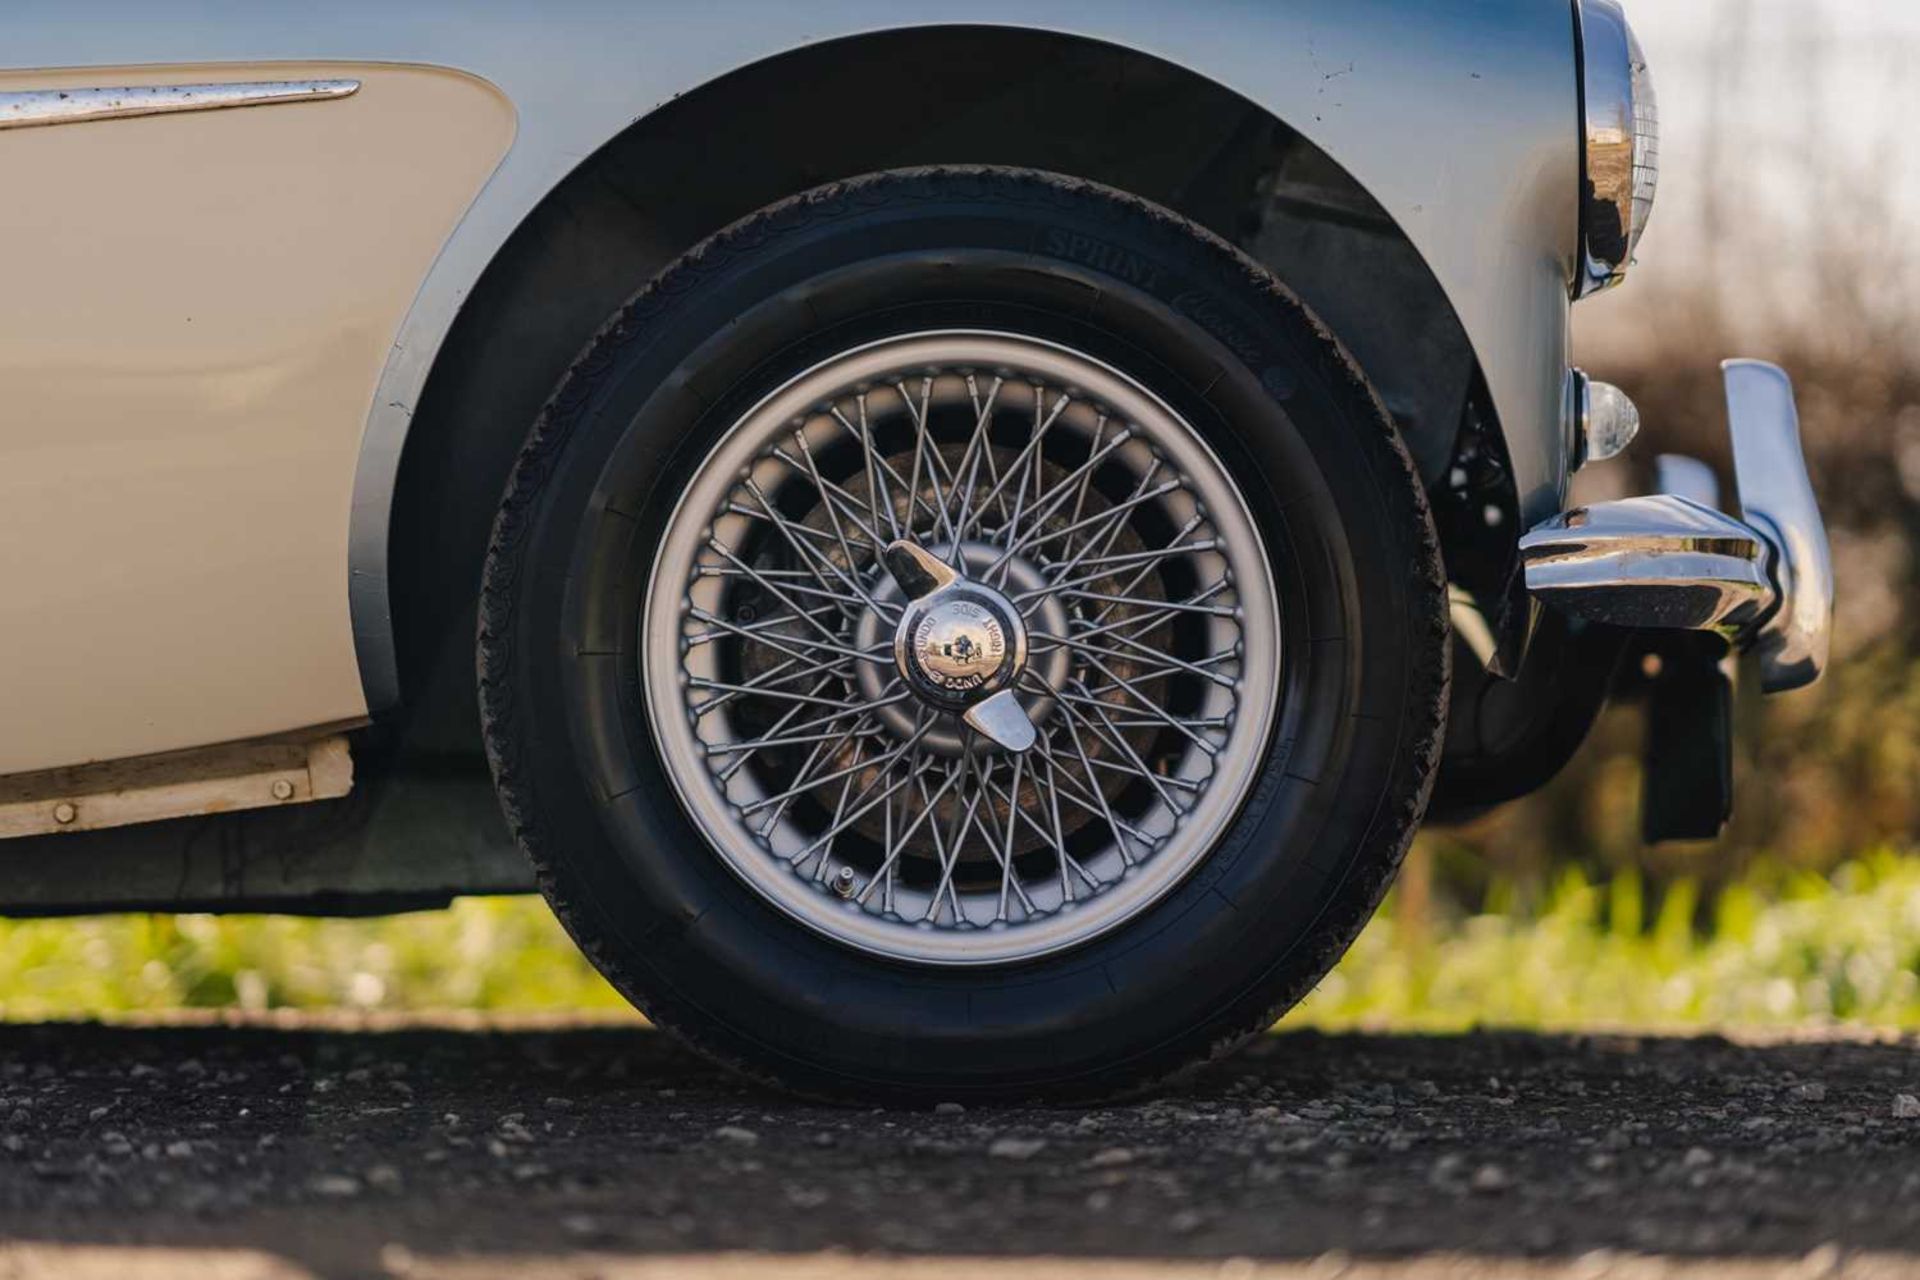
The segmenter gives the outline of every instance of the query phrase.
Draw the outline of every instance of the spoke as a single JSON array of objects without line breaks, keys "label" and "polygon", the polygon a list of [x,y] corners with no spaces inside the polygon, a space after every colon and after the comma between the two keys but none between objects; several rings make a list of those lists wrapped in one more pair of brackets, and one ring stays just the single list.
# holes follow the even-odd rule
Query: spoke
[{"label": "spoke", "polygon": [[[1124,516],[1140,507],[1180,488],[1179,480],[1170,480],[1147,490],[1141,491],[1101,512],[1037,537],[1024,539],[1013,551],[1030,551],[1037,547],[1068,537],[1084,528],[1105,524],[1110,532]],[[1150,467],[1150,472],[1158,467],[1160,461],[1156,458]]]},{"label": "spoke", "polygon": [[[1089,655],[1100,655],[1119,662],[1138,662],[1140,653],[1149,655],[1167,665],[1162,671],[1184,672],[1229,689],[1237,689],[1239,683],[1232,678],[1204,668],[1238,657],[1236,649],[1224,650],[1195,662],[1186,661],[1125,636],[1115,635],[1114,640],[1129,647],[1135,653],[1126,653],[1072,637],[1061,637],[1039,632],[1030,632],[1030,641],[1042,642]],[[1139,680],[1150,678],[1143,674],[1134,677]]]},{"label": "spoke", "polygon": [[[875,530],[869,522],[871,513],[866,503],[840,485],[819,475],[809,466],[809,462],[796,459],[783,448],[776,446],[770,451],[773,457],[806,476],[825,500],[826,505],[836,510],[848,520],[872,547],[882,545],[889,540],[885,534]],[[829,535],[800,524],[796,527],[819,540],[828,540]],[[736,505],[732,509],[764,519],[759,512]]]},{"label": "spoke", "polygon": [[[904,850],[907,842],[922,823],[926,821],[941,797],[953,785],[956,775],[950,774],[915,818],[901,832],[887,851],[881,867],[876,873],[874,878],[855,900],[863,904],[875,885],[893,870]],[[906,779],[901,780],[900,786],[905,786],[908,780],[920,777],[924,771],[924,764],[913,768]]]},{"label": "spoke", "polygon": [[[943,450],[937,441],[929,441],[933,445],[926,454],[929,464],[929,479],[939,491],[938,478],[932,474],[937,470],[945,480],[944,496],[940,498],[943,512],[947,510],[947,505],[957,500],[954,494],[959,485],[957,465],[950,466]],[[950,518],[947,524],[950,536],[953,528]]]},{"label": "spoke", "polygon": [[[874,444],[866,391],[862,389],[857,398],[861,439],[873,477],[870,491],[882,503],[890,530],[896,539],[900,536],[901,530],[892,498],[880,473],[878,452]],[[911,524],[910,495],[907,516]],[[877,518],[874,523],[877,530],[878,524]]]},{"label": "spoke", "polygon": [[[1024,755],[1015,757],[1012,788],[1013,794],[1009,801],[1009,821],[1002,829],[997,810],[990,803],[986,808],[987,815],[992,819],[994,832],[983,832],[1000,866],[1001,878],[995,917],[996,922],[1006,922],[1009,916],[1008,907],[1009,895],[1016,896],[1028,918],[1036,914],[1035,905],[1013,872],[1013,856],[1012,849],[1015,831],[1012,815],[1018,808],[1018,796],[1025,759]],[[993,786],[990,776],[993,761],[976,774],[983,792]]]},{"label": "spoke", "polygon": [[718,708],[754,689],[773,686],[791,679],[804,679],[822,670],[831,670],[833,667],[823,668],[818,663],[809,664],[805,670],[782,676],[800,661],[789,658],[750,681],[737,692],[732,692],[703,701],[689,708],[696,721]]},{"label": "spoke", "polygon": [[1237,618],[1241,613],[1237,606],[1216,606],[1183,602],[1170,602],[1104,594],[1077,589],[1073,589],[1059,593],[1065,596],[1094,601],[1151,608],[1162,612],[1185,612],[1221,617]]},{"label": "spoke", "polygon": [[882,541],[900,536],[891,498],[880,477],[880,470],[867,416],[865,393],[860,393],[857,398],[859,422],[858,428],[851,423],[837,405],[830,408],[830,415],[859,442],[863,451],[863,465],[869,492],[869,507],[875,531],[879,530],[881,510],[885,511],[891,538],[876,539]]},{"label": "spoke", "polygon": [[[807,708],[805,703],[795,703],[770,726],[766,737],[782,733],[804,731],[791,726],[791,719]],[[736,773],[750,761],[752,751],[759,748],[749,748],[729,764],[717,771],[716,775],[724,785]],[[844,718],[846,714],[860,714],[855,712],[833,713],[823,719],[829,724]],[[866,719],[863,715],[850,732],[840,736],[847,737],[855,736]],[[820,689],[832,681],[833,677],[827,677],[816,683],[812,692],[817,694]],[[815,747],[808,759],[810,768],[812,760],[824,747]],[[711,744],[708,749],[709,756],[716,754]],[[820,721],[809,722],[808,728]]]},{"label": "spoke", "polygon": [[762,686],[735,684],[713,680],[702,677],[695,677],[687,680],[690,688],[732,693],[745,694],[837,708],[844,706],[844,700],[799,693]]},{"label": "spoke", "polygon": [[[1183,735],[1208,757],[1217,755],[1218,747],[1192,730],[1183,722],[1164,710],[1156,700],[1144,693],[1133,683],[1117,675],[1096,657],[1088,655],[1087,661],[1138,702],[1148,715],[1157,718],[1165,726]],[[1092,705],[1101,709],[1098,714],[1104,719],[1113,706],[1087,694],[1083,697],[1062,691],[1063,699]],[[1075,681],[1081,690],[1086,691],[1085,682]]]},{"label": "spoke", "polygon": [[[1139,777],[1153,789],[1165,807],[1177,817],[1184,816],[1186,811],[1168,793],[1158,775],[1148,768],[1124,735],[1113,729],[1105,714],[1106,704],[1093,699],[1079,699],[1063,693],[1058,704],[1069,720],[1077,722],[1095,732],[1129,760]],[[1084,703],[1094,715],[1086,715],[1074,707],[1076,702]],[[1099,724],[1095,723],[1094,716],[1098,716]]]},{"label": "spoke", "polygon": [[[686,637],[684,642],[689,649],[710,643],[724,636],[750,636],[801,620],[801,615],[784,614],[750,623],[733,622],[730,626],[707,632],[695,633]],[[689,616],[702,621],[718,616],[703,609],[689,608]],[[830,605],[806,611],[808,617],[840,611],[835,607]]]},{"label": "spoke", "polygon": [[[935,516],[935,528],[929,531],[937,534],[940,526],[945,525],[948,543],[958,542],[948,509],[953,479],[952,472],[947,472],[948,488],[943,491],[938,473],[947,470],[939,445],[930,439],[929,406],[933,379],[929,376],[924,379],[920,405],[916,412],[911,398],[901,383],[895,385],[915,423],[915,448],[908,487],[916,502]],[[924,461],[927,481],[933,492],[934,502],[930,505],[919,495],[919,479]]]},{"label": "spoke", "polygon": [[[1075,638],[1084,640],[1129,628],[1136,636],[1141,632],[1168,621],[1177,610],[1174,605],[1197,605],[1225,590],[1228,585],[1224,579],[1181,602],[1154,601],[1154,607],[1143,613],[1094,626],[1084,627],[1077,632]],[[1105,617],[1109,609],[1103,609],[1094,617],[1098,620]]]},{"label": "spoke", "polygon": [[[924,919],[930,923],[934,922],[943,894],[947,899],[955,925],[970,923],[953,885],[953,873],[957,867],[963,840],[981,796],[979,789],[973,788],[964,806],[956,799],[954,820],[943,848],[940,838],[937,820],[928,824],[942,868],[940,880],[932,896]],[[964,765],[959,771],[949,769],[949,782],[955,781],[967,771]],[[924,793],[924,781],[919,784]]]},{"label": "spoke", "polygon": [[[894,847],[894,791],[890,789],[884,798],[882,848],[887,849]],[[889,874],[884,877],[881,908],[882,912],[890,915],[895,913],[895,889],[894,876]]]},{"label": "spoke", "polygon": [[[962,504],[956,521],[950,520],[950,526],[956,530],[954,553],[957,557],[961,534],[972,520],[974,494],[984,453],[991,448],[988,433],[996,400],[1005,380],[997,376],[983,399],[979,393],[977,379],[970,373],[965,380],[976,415],[975,426],[961,457],[954,467],[955,482],[952,496]],[[964,481],[957,479],[963,473]]]},{"label": "spoke", "polygon": [[[895,382],[894,386],[914,423],[914,448],[906,490],[909,496],[908,533],[912,534],[913,518],[912,504],[928,505],[920,497],[920,481],[926,458],[929,431],[928,416],[933,380],[932,375],[924,375],[922,383],[921,399],[917,411],[904,383]],[[927,478],[934,490],[936,501],[942,501],[937,478],[932,473],[932,469],[927,467]],[[948,531],[951,538],[952,531],[950,525]]]},{"label": "spoke", "polygon": [[[760,737],[773,737],[779,733],[804,733],[866,710],[866,704],[832,712],[796,726],[792,719],[808,709],[806,702],[793,702],[772,725],[768,725]],[[837,672],[830,672],[814,682],[814,687],[805,692],[815,698],[822,690],[841,678]],[[732,776],[746,760],[737,760],[722,772],[722,781]],[[707,756],[714,754],[714,747],[707,745]],[[726,695],[726,697],[753,697],[753,695]],[[842,706],[847,706],[845,699],[841,699]]]},{"label": "spoke", "polygon": [[[782,590],[793,595],[811,597],[831,601],[840,608],[843,613],[853,615],[866,605],[861,599],[846,593],[824,589],[812,584],[814,580],[811,574],[804,571],[794,571],[806,574],[805,581],[780,577]],[[748,576],[727,566],[716,566],[711,568],[709,576],[721,575],[743,577]],[[773,577],[767,570],[760,570],[762,574]]]},{"label": "spoke", "polygon": [[[1125,520],[1111,521],[1103,532],[1090,535],[1080,548],[1061,564],[1048,569],[1053,580],[1053,589],[1057,591],[1068,584],[1064,580],[1091,557],[1096,562],[1114,558],[1109,554],[1127,525]],[[1166,550],[1177,550],[1182,539],[1203,521],[1196,513],[1175,533]],[[1157,561],[1151,560],[1133,575],[1123,590],[1132,590],[1149,574]],[[1141,478],[1135,489],[1136,496],[1158,470],[1158,458]],[[1091,523],[1096,517],[1084,517],[1070,523]],[[1096,574],[1092,580],[1096,581],[1106,574]],[[1107,516],[1116,509],[1109,509]]]},{"label": "spoke", "polygon": [[1055,779],[1050,756],[1043,755],[1042,762],[1047,773],[1046,814],[1051,819],[1052,835],[1052,845],[1056,854],[1063,902],[1070,903],[1074,900],[1072,880],[1068,873],[1067,865],[1070,860],[1066,850],[1064,832],[1059,810],[1059,788]]},{"label": "spoke", "polygon": [[[830,824],[837,833],[845,828],[840,825],[854,780],[850,775],[842,784]],[[830,839],[822,851],[813,873],[813,879],[817,882],[824,881],[824,873],[832,858],[833,840]]]},{"label": "spoke", "polygon": [[[724,699],[716,698],[703,701],[693,710],[701,716],[710,708],[716,708],[739,696],[764,692],[771,696],[781,696],[782,687],[820,675],[830,675],[850,683],[857,678],[857,668],[844,656],[823,657],[810,653],[792,654],[775,665],[748,678],[732,682],[715,677],[688,675],[689,688],[729,692],[734,696]],[[691,609],[687,617],[697,618]]]},{"label": "spoke", "polygon": [[[906,490],[907,482],[887,458],[876,450],[868,451],[866,438],[845,419],[844,415],[835,413],[830,416],[863,447],[863,457],[870,456],[879,471]],[[878,511],[874,503],[870,501],[866,505],[870,513],[877,517]],[[882,544],[891,539],[876,534],[875,541]],[[858,501],[855,496],[848,494],[849,500]],[[921,506],[928,505],[922,499]],[[890,522],[889,528],[897,527]]]},{"label": "spoke", "polygon": [[[1158,778],[1163,785],[1169,785],[1190,793],[1198,794],[1206,788],[1205,782],[1159,773]],[[1132,777],[1135,770],[1095,756],[1086,761],[1095,768]],[[1114,722],[1116,728],[1139,727],[1153,727],[1150,722]]]},{"label": "spoke", "polygon": [[[1068,517],[1070,523],[1077,521],[1081,518],[1092,478],[1098,468],[1083,466],[1080,470],[1074,503]],[[1089,447],[1089,460],[1102,457],[1100,443],[1109,419],[1107,414],[1101,412],[1097,417],[1094,434]]]},{"label": "spoke", "polygon": [[[982,459],[988,474],[989,489],[973,504],[968,518],[978,523],[989,501],[992,500],[1000,515],[1001,527],[1005,528],[1010,518],[1002,486],[1004,482],[995,457],[995,452],[990,444],[982,452]],[[956,536],[964,537],[967,523],[963,521]]]},{"label": "spoke", "polygon": [[[707,547],[717,554],[796,614],[804,612],[775,581],[742,560],[730,549],[713,537],[708,537]],[[812,626],[830,639],[839,640],[838,634],[816,620],[810,620]],[[788,534],[788,541],[809,565],[814,562],[802,548],[803,544]],[[858,586],[840,575],[847,586],[864,597]],[[826,578],[815,575],[821,587],[830,589],[831,585]],[[786,534],[786,523],[780,520],[781,531]],[[833,567],[830,560],[825,562],[829,567]]]},{"label": "spoke", "polygon": [[709,745],[706,749],[708,756],[721,756],[764,749],[846,737],[845,731],[836,733],[820,732],[845,717],[908,701],[913,695],[904,691],[894,696],[865,702],[848,707],[843,711],[783,729],[780,736],[769,735],[740,742]]},{"label": "spoke", "polygon": [[839,642],[836,636],[828,642],[782,632],[776,640],[767,634],[753,631],[699,608],[690,608],[687,616],[792,657],[805,657],[807,651],[830,652],[845,658],[890,667],[894,664],[878,647],[872,651],[856,649]]},{"label": "spoke", "polygon": [[[1152,719],[1138,718],[1122,718],[1110,717],[1110,721],[1116,729],[1157,730],[1160,726],[1160,722]],[[1215,728],[1224,729],[1231,723],[1229,718],[1225,716],[1218,717],[1188,718],[1185,722],[1194,728]],[[1163,780],[1177,785],[1182,781],[1169,775],[1162,774]],[[1105,685],[1101,690],[1094,690],[1096,694],[1104,690],[1109,691]]]},{"label": "spoke", "polygon": [[1127,865],[1134,865],[1122,834],[1130,836],[1147,848],[1153,848],[1158,840],[1114,814],[1091,769],[1096,762],[1112,770],[1132,776],[1132,770],[1090,757],[1084,750],[1072,722],[1067,720],[1068,737],[1085,775],[1084,781],[1061,767],[1061,758],[1052,754],[1051,744],[1043,745],[1040,753],[1054,766],[1056,780],[1064,784],[1060,794],[1069,803],[1103,820],[1115,837],[1115,847]]},{"label": "spoke", "polygon": [[[1085,585],[1085,580],[1063,581],[1068,574],[1090,562],[1082,557],[1095,549],[1095,543],[1090,541],[1054,576],[1056,590]],[[1159,550],[1168,554],[1194,551],[1192,546],[1181,541],[1203,523],[1202,517],[1196,513],[1174,535],[1167,545]],[[1117,594],[1126,595],[1136,590],[1155,570],[1160,560],[1151,559],[1138,567],[1118,590]],[[1118,558],[1109,554],[1118,534],[1124,526],[1117,526],[1097,547],[1103,555],[1093,558],[1091,562],[1111,562]],[[1096,571],[1092,578],[1096,580],[1112,574]]]},{"label": "spoke", "polygon": [[[1223,544],[1216,539],[1210,539],[1189,543],[1171,542],[1161,547],[1115,555],[1089,556],[1077,561],[1078,567],[1101,566],[1100,571],[1091,575],[1092,578],[1110,576],[1120,569],[1142,561],[1155,562],[1179,554],[1208,552],[1219,549]],[[1203,517],[1195,516],[1173,536],[1177,539],[1205,523]],[[1072,584],[1060,582],[1051,585],[1058,587]],[[1052,566],[1056,571],[1063,566]]]},{"label": "spoke", "polygon": [[[820,743],[812,749],[795,776],[796,783],[810,780],[817,769],[832,759],[836,753],[831,743]],[[800,795],[811,789],[811,785],[797,788],[792,793],[773,806],[771,811],[758,829],[759,836],[764,840],[781,820],[794,801]],[[855,736],[865,731],[870,722],[864,717],[854,725]]]},{"label": "spoke", "polygon": [[[1135,683],[1144,685],[1156,680],[1162,679],[1180,674],[1179,668],[1170,666],[1143,669],[1132,677]],[[1112,702],[1108,696],[1123,692],[1118,685],[1106,683],[1098,685],[1084,685],[1086,696]],[[1127,710],[1122,706],[1113,706],[1113,710]],[[1153,725],[1157,728],[1158,722],[1154,721]]]},{"label": "spoke", "polygon": [[[1008,801],[1010,810],[1038,837],[1043,845],[1054,849],[1070,870],[1079,875],[1092,887],[1097,889],[1102,883],[1084,868],[1079,862],[1064,852],[1064,847],[1057,838],[1056,833],[1041,825],[1036,819],[995,784],[988,782],[987,786],[999,797]],[[1029,784],[1032,788],[1037,806],[1042,798],[1040,788],[1035,778],[1029,778]],[[1071,794],[1065,794],[1064,798],[1084,809],[1089,807],[1077,801]],[[1127,857],[1123,847],[1121,856]],[[1026,901],[1026,894],[1021,897]]]},{"label": "spoke", "polygon": [[[1074,480],[1083,473],[1091,475],[1110,453],[1124,445],[1132,436],[1130,429],[1122,429],[1102,448],[1056,485],[1054,493],[1038,504],[1028,517],[1032,529],[1036,532],[1044,526],[1044,522],[1074,491],[1071,487]],[[1052,540],[1053,535],[1033,540],[1030,535],[1023,535],[1016,540],[1012,538],[999,557],[985,572],[989,575],[997,571],[1009,560],[1028,547]]]},{"label": "spoke", "polygon": [[[928,813],[927,834],[932,844],[935,861],[942,869],[942,878],[931,895],[921,918],[924,923],[934,923],[941,903],[942,894],[948,882],[945,872],[949,864],[945,842],[942,837],[936,802],[929,802],[925,771],[914,771],[914,791],[918,794],[923,811]],[[952,782],[952,770],[944,770],[947,781]]]},{"label": "spoke", "polygon": [[[780,515],[756,482],[749,475],[744,482],[745,486],[761,505],[766,514],[802,561],[814,570],[820,586],[830,589],[833,584],[818,571],[822,567],[826,568],[839,583],[871,607],[873,603],[869,595],[848,570],[844,570],[830,558],[796,536],[794,529],[804,529],[808,534],[825,539],[830,536],[802,525],[797,526]],[[709,544],[731,563],[752,573],[752,569],[710,536]],[[769,584],[767,590],[778,592]]]},{"label": "spoke", "polygon": [[832,546],[834,538],[831,532],[820,530],[804,524],[792,523],[775,514],[770,515],[767,510],[746,505],[736,500],[731,500],[724,509],[729,513],[778,527],[784,526],[789,535],[802,537]]},{"label": "spoke", "polygon": [[[769,567],[746,570],[727,565],[703,565],[696,568],[695,577],[760,577],[782,581],[789,590],[795,590],[805,583],[818,583],[817,575],[810,569],[782,569]],[[760,513],[731,503],[727,509],[738,511],[758,519],[765,519]],[[815,586],[816,594],[830,594],[839,597],[839,593],[821,590]]]},{"label": "spoke", "polygon": [[[1216,548],[1219,544],[1212,539],[1201,542],[1168,546],[1145,551],[1049,566],[1048,573],[1061,573],[1099,562],[1105,566],[1074,578],[1061,578],[1010,597],[1016,605],[1026,601],[1037,601],[1065,590],[1088,585],[1114,576],[1125,567],[1138,563],[1142,569],[1122,590],[1122,594],[1134,588],[1145,575],[1162,562],[1180,555],[1203,552]],[[1022,613],[1032,613],[1029,606]]]},{"label": "spoke", "polygon": [[802,781],[786,790],[743,806],[742,812],[749,814],[823,784],[834,781],[847,774],[870,768],[884,771],[893,763],[909,752],[925,732],[924,726],[912,736],[885,754],[870,760],[860,757],[852,764],[820,777]]},{"label": "spoke", "polygon": [[[846,560],[847,568],[852,569],[858,562],[852,547],[848,541],[840,521],[836,503],[827,488],[827,482],[821,477],[803,431],[795,430],[793,437],[801,453],[807,472],[823,499],[823,505]],[[863,524],[862,528],[868,535],[868,550],[874,550],[878,539],[873,536],[874,531]]]},{"label": "spoke", "polygon": [[[1053,409],[1041,418],[1044,408],[1044,389],[1035,385],[1036,407],[1036,424],[1030,439],[1009,465],[1007,471],[996,478],[990,489],[974,507],[969,519],[960,525],[960,536],[964,537],[970,523],[976,521],[987,501],[1001,496],[1007,480],[1021,471],[1043,442],[1046,434],[1071,402],[1071,397],[1063,393]],[[1016,506],[1009,528],[1009,538],[1017,529],[1020,517],[1020,501],[1024,496],[1024,485],[1016,498]]]},{"label": "spoke", "polygon": [[[868,800],[808,846],[789,859],[790,863],[798,865],[847,826],[855,822],[899,788],[905,785],[918,769],[917,765],[910,769],[907,777],[892,785],[879,797]],[[914,735],[892,751],[871,761],[863,761],[842,772],[854,772],[869,767],[876,769],[875,776],[862,790],[857,800],[865,798],[880,781],[891,776],[893,764],[909,752],[926,730],[930,721],[917,727]],[[795,795],[839,778],[842,773],[835,773],[812,781],[794,791]]]},{"label": "spoke", "polygon": [[[907,785],[913,775],[912,772],[889,785],[879,796],[865,800],[859,807],[833,823],[828,830],[808,845],[787,859],[791,866],[800,866],[824,847],[830,847],[835,838],[848,827],[855,823],[868,812],[885,801],[901,788]],[[871,785],[861,791],[860,798],[864,799],[871,791]],[[891,770],[879,774],[880,779],[891,777]]]}]

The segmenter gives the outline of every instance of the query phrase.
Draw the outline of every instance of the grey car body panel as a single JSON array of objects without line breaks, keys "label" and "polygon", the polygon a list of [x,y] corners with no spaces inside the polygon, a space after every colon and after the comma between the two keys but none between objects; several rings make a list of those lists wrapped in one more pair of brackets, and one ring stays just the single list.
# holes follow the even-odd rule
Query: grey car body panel
[{"label": "grey car body panel", "polygon": [[449,326],[490,261],[535,206],[583,160],[648,112],[731,71],[808,44],[880,31],[958,24],[1039,30],[1126,47],[1191,70],[1256,103],[1336,159],[1396,221],[1446,292],[1472,345],[1502,427],[1518,492],[1522,529],[1560,509],[1570,456],[1562,409],[1570,270],[1576,243],[1580,157],[1574,22],[1569,0],[1196,0],[1176,7],[1153,0],[974,0],[964,7],[935,0],[711,0],[699,6],[583,0],[333,0],[329,4],[105,0],[79,7],[57,0],[18,0],[8,8],[5,64],[20,68],[329,60],[446,65],[490,81],[513,102],[520,126],[512,149],[443,249],[400,330],[366,422],[351,515],[348,599],[369,708],[378,712],[398,698],[386,575],[388,526],[398,465],[411,415]]}]

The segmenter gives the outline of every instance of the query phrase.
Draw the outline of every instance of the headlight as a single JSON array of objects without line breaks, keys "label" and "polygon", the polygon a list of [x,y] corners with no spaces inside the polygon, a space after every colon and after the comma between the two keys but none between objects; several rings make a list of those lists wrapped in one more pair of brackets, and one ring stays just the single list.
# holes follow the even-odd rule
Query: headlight
[{"label": "headlight", "polygon": [[1658,108],[1646,61],[1618,0],[1583,0],[1579,7],[1581,42],[1584,170],[1581,209],[1582,259],[1574,296],[1585,296],[1615,285],[1623,278],[1652,209],[1658,177]]}]

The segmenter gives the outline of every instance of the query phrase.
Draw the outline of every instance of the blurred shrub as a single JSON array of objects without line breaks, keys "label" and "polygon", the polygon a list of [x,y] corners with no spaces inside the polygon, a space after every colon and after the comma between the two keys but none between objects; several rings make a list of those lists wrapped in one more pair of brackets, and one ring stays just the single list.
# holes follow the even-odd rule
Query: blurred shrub
[{"label": "blurred shrub", "polygon": [[596,975],[538,898],[460,899],[449,910],[376,919],[320,919],[280,916],[111,916],[0,922],[0,1018],[84,1017],[203,1008],[271,1009],[628,1011],[626,1003]]},{"label": "blurred shrub", "polygon": [[1706,931],[1695,928],[1703,907],[1696,882],[1679,878],[1655,893],[1632,871],[1595,883],[1577,869],[1562,870],[1533,909],[1498,900],[1495,911],[1423,925],[1415,937],[1392,907],[1380,914],[1334,973],[1286,1021],[1285,1025],[1453,1030],[1479,1025],[1558,1029],[1611,1025],[1646,1029],[1850,1024],[1909,1029],[1920,1026],[1920,859],[1884,852],[1841,866],[1830,878],[1771,864],[1722,889],[1706,912]]},{"label": "blurred shrub", "polygon": [[[1610,1025],[1646,1028],[1849,1022],[1920,1030],[1920,857],[1882,853],[1842,865],[1829,877],[1770,861],[1727,885],[1708,904],[1691,878],[1654,886],[1630,870],[1603,880],[1563,867],[1540,892],[1503,880],[1489,886],[1487,910],[1468,913],[1442,902],[1412,911],[1409,899],[1433,846],[1422,844],[1415,870],[1334,973],[1287,1024],[1448,1030],[1478,1024],[1549,1028]],[[319,920],[282,917],[136,916],[0,923],[0,1018],[153,1016],[184,1009],[404,1011],[633,1015],[578,954],[539,898],[462,900],[446,911],[375,919]]]}]

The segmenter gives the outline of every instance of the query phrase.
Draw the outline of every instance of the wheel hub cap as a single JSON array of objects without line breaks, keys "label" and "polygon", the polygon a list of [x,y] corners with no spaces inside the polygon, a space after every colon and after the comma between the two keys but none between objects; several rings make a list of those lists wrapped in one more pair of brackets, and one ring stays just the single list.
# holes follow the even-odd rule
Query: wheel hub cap
[{"label": "wheel hub cap", "polygon": [[918,604],[903,615],[896,638],[896,661],[903,676],[921,699],[936,706],[964,708],[1009,685],[1024,666],[1025,633],[1017,612],[999,593],[969,585],[955,585],[930,604]]}]

